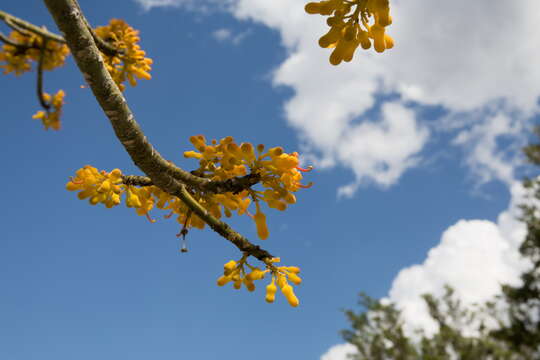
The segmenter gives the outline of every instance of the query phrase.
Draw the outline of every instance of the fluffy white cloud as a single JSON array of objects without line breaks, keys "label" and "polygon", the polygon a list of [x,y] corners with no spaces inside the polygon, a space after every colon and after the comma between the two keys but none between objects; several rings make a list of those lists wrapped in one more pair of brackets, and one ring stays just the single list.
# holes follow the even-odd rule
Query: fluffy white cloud
[{"label": "fluffy white cloud", "polygon": [[[535,66],[540,60],[540,50],[530,38],[538,38],[540,34],[536,16],[540,11],[540,2],[532,0],[492,2],[488,0],[440,2],[417,0],[393,0],[391,4],[394,22],[389,31],[396,38],[396,48],[383,54],[359,51],[353,63],[332,67],[328,63],[329,50],[317,48],[316,39],[326,31],[323,17],[306,15],[303,10],[305,0],[198,0],[136,0],[146,7],[177,5],[202,9],[219,4],[241,20],[251,20],[277,30],[289,54],[274,72],[273,81],[275,85],[290,86],[295,94],[285,103],[285,111],[288,122],[297,129],[300,137],[311,150],[327,165],[339,164],[350,168],[357,178],[353,183],[341,189],[341,194],[352,194],[360,182],[369,179],[384,186],[394,183],[402,173],[415,164],[427,139],[425,126],[409,123],[404,140],[402,161],[397,161],[393,147],[367,153],[360,141],[391,143],[396,133],[391,131],[369,131],[376,137],[370,138],[365,135],[354,139],[350,134],[378,126],[381,130],[386,117],[381,117],[378,125],[366,117],[366,111],[372,109],[379,94],[386,92],[395,92],[404,100],[411,100],[421,105],[441,105],[457,118],[455,127],[468,127],[486,116],[486,109],[504,103],[503,116],[513,115],[516,110],[523,114],[521,122],[537,111],[537,100],[540,93],[540,67]],[[456,144],[473,150],[466,161],[485,181],[495,178],[510,181],[515,164],[495,149],[488,151],[476,144],[495,143],[501,132],[483,134],[477,129],[469,136],[462,135]],[[366,156],[369,163],[378,165],[361,166],[362,156]],[[401,108],[408,106],[402,100]]]},{"label": "fluffy white cloud", "polygon": [[511,185],[511,200],[509,208],[499,215],[497,223],[485,220],[460,220],[444,232],[440,243],[430,250],[423,264],[412,266],[402,270],[395,279],[389,294],[390,299],[402,309],[406,324],[410,327],[422,327],[429,332],[436,331],[435,323],[428,316],[424,302],[420,297],[423,293],[442,294],[444,284],[449,284],[456,290],[456,294],[466,303],[482,302],[498,294],[502,283],[519,284],[519,275],[528,264],[519,257],[518,248],[526,233],[525,225],[516,219],[519,212],[518,205],[525,201],[525,189],[517,182]]},{"label": "fluffy white cloud", "polygon": [[392,11],[396,20],[393,26],[398,46],[386,59],[389,64],[387,78],[401,89],[405,95],[422,103],[442,104],[452,110],[464,110],[478,108],[494,100],[502,98],[521,109],[532,111],[537,107],[537,99],[540,92],[540,69],[533,65],[540,57],[540,49],[527,39],[539,38],[540,32],[535,14],[540,10],[540,3],[534,0],[493,2],[488,0],[471,1],[433,2],[415,0],[411,1],[396,1]]},{"label": "fluffy white cloud", "polygon": [[[466,158],[466,162],[473,171],[476,176],[477,182],[481,184],[496,179],[511,184],[514,180],[514,164],[520,161],[519,159],[514,160],[519,152],[522,144],[519,140],[523,129],[523,119],[519,114],[514,116],[513,118],[501,112],[492,115],[488,115],[483,118],[481,122],[459,132],[452,142],[456,145],[460,145],[464,146],[470,155]],[[497,140],[505,140],[510,139],[515,140],[515,144],[509,148],[504,148],[497,145]]]},{"label": "fluffy white cloud", "polygon": [[[336,146],[336,157],[341,163],[350,167],[356,175],[356,181],[339,189],[337,194],[351,197],[362,179],[372,179],[378,183],[387,186],[393,184],[407,168],[416,165],[417,159],[413,156],[422,149],[428,137],[428,129],[417,124],[413,111],[398,103],[385,103],[382,108],[382,115],[380,121],[363,122],[350,126],[346,134],[342,136],[340,141]],[[388,144],[393,144],[389,148]]]},{"label": "fluffy white cloud", "polygon": [[344,344],[339,344],[331,347],[326,353],[321,356],[320,360],[348,360],[348,355],[356,353],[356,348],[350,344],[346,343]]}]

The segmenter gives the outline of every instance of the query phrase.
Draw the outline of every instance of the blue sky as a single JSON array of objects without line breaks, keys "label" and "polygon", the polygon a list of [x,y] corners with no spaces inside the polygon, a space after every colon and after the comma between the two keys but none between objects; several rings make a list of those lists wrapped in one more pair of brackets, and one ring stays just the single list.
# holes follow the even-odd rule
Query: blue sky
[{"label": "blue sky", "polygon": [[[533,65],[540,56],[532,45],[522,44],[506,57],[498,56],[511,40],[500,36],[498,42],[485,41],[479,50],[474,38],[457,45],[452,31],[469,18],[416,1],[395,2],[395,13],[408,20],[422,6],[427,15],[448,14],[448,23],[418,41],[417,21],[395,21],[396,49],[382,55],[358,54],[353,62],[337,69],[327,63],[328,52],[315,46],[324,20],[302,15],[303,1],[230,1],[228,9],[215,9],[214,1],[140,1],[80,1],[89,22],[100,26],[117,16],[141,31],[141,45],[154,60],[153,78],[125,91],[127,99],[146,135],[163,156],[190,170],[196,163],[182,158],[190,135],[203,134],[208,138],[226,137],[298,151],[316,168],[306,177],[316,185],[298,193],[298,203],[284,213],[268,210],[270,238],[261,244],[287,264],[301,266],[304,283],[296,289],[302,305],[291,309],[281,296],[272,306],[264,302],[263,285],[252,294],[214,285],[226,261],[241,257],[234,247],[212,232],[193,230],[188,237],[189,254],[178,253],[178,224],[155,213],[158,223],[152,224],[123,206],[111,210],[89,205],[63,189],[70,174],[87,163],[108,171],[118,166],[126,173],[140,174],[114,136],[105,118],[70,58],[65,67],[45,75],[45,89],[51,93],[62,87],[67,93],[61,132],[45,131],[31,116],[38,109],[33,74],[1,77],[3,129],[0,146],[4,155],[3,235],[0,244],[0,357],[4,359],[176,359],[183,356],[198,359],[318,359],[341,340],[337,332],[347,326],[340,309],[354,307],[359,290],[376,297],[389,296],[419,319],[418,293],[438,290],[449,281],[467,301],[491,297],[501,281],[514,281],[520,267],[514,253],[523,230],[513,219],[523,192],[516,182],[523,170],[519,150],[536,118],[540,71]],[[519,24],[513,31],[533,31],[534,0],[505,9],[494,4],[478,34],[489,33],[503,19],[509,18]],[[57,31],[43,4],[5,1],[2,10]],[[231,223],[249,238],[256,239],[255,228],[249,219],[235,219]],[[339,359],[337,352],[325,354],[324,360]],[[504,37],[516,37],[501,24]]]}]

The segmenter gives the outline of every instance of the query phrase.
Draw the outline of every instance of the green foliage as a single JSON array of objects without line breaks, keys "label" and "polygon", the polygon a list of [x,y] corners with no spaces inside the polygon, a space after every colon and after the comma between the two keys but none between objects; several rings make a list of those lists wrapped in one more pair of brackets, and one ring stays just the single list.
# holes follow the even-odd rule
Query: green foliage
[{"label": "green foliage", "polygon": [[[515,287],[508,285],[502,285],[503,298],[508,307],[508,323],[492,333],[494,337],[505,342],[515,351],[521,353],[525,359],[540,359],[540,219],[538,207],[534,204],[522,205],[522,215],[521,219],[527,226],[527,234],[519,250],[522,256],[531,262],[531,267],[521,275],[522,285]],[[524,148],[524,152],[529,162],[536,165],[540,165],[540,144],[532,144]],[[524,180],[524,186],[529,189],[536,203],[540,198],[540,180],[537,178]],[[540,127],[536,127],[535,134],[540,138]]]},{"label": "green foliage", "polygon": [[[423,328],[414,329],[413,336],[406,336],[400,312],[394,303],[384,304],[364,294],[360,294],[360,304],[364,309],[358,313],[347,309],[346,314],[352,326],[352,330],[343,330],[342,337],[357,348],[358,353],[353,356],[353,360],[411,360],[418,359],[433,360],[460,359],[467,360],[490,359],[494,360],[513,359],[521,359],[518,355],[508,348],[506,344],[492,337],[488,328],[485,324],[485,320],[492,320],[495,315],[494,303],[465,307],[455,295],[452,288],[446,287],[444,295],[439,298],[429,294],[423,296],[431,317],[437,325],[438,332],[431,337]],[[464,333],[463,329],[475,329],[474,334],[468,335]]]},{"label": "green foliage", "polygon": [[352,326],[352,330],[346,330],[342,331],[343,339],[357,347],[358,353],[354,358],[358,360],[363,359],[383,360],[384,359],[395,359],[404,360],[417,358],[418,354],[411,340],[404,334],[403,323],[400,318],[400,312],[393,303],[385,304],[370,297],[365,294],[361,293],[359,303],[365,311],[357,313],[351,310],[346,310],[345,312]]}]

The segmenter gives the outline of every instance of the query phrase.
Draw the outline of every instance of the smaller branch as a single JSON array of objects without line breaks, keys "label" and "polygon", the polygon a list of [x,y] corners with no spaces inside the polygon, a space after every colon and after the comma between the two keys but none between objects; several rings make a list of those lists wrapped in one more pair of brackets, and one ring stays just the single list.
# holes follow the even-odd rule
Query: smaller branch
[{"label": "smaller branch", "polygon": [[[113,46],[99,37],[97,35],[88,21],[85,17],[81,17],[88,30],[91,34],[99,50],[100,50],[105,54],[109,56],[115,56],[122,53],[122,52],[118,50]],[[75,0],[74,4],[82,15],[82,11],[78,2]]]},{"label": "smaller branch", "polygon": [[24,30],[27,30],[31,32],[39,35],[50,40],[55,41],[59,43],[65,44],[66,42],[64,38],[45,29],[32,24],[26,21],[0,10],[0,20],[4,21],[7,24],[15,30],[20,32],[24,34]]},{"label": "smaller branch", "polygon": [[[0,10],[0,20],[4,21],[8,26],[24,35],[29,36],[29,32],[42,36],[43,38],[65,44],[66,42],[64,38],[60,36],[50,32],[44,28],[39,27]],[[114,56],[122,53],[123,52],[116,49],[110,44],[98,37],[86,19],[84,19],[87,27],[100,50],[107,55]],[[5,40],[9,38],[7,38],[2,34],[0,40],[10,44],[11,45],[18,46]]]},{"label": "smaller branch", "polygon": [[262,261],[273,257],[270,253],[259,246],[253,244],[246,238],[232,229],[228,224],[214,217],[194,199],[183,184],[179,184],[179,190],[172,194],[178,197],[199,217],[220,235],[230,241],[242,251]]},{"label": "smaller branch", "polygon": [[124,175],[123,174],[122,179],[123,184],[127,185],[144,186],[150,186],[154,185],[152,181],[149,177],[133,175]]},{"label": "smaller branch", "polygon": [[17,25],[10,19],[6,19],[6,23],[11,29],[20,33],[26,36],[30,37],[31,35],[32,34],[28,31],[23,29]]},{"label": "smaller branch", "polygon": [[0,41],[1,41],[9,45],[16,47],[16,48],[27,49],[31,48],[31,47],[26,45],[20,44],[14,41],[8,37],[6,36],[1,32],[0,33]]},{"label": "smaller branch", "polygon": [[[200,186],[193,186],[198,190],[208,193],[218,194],[230,192],[236,194],[248,189],[252,186],[260,182],[260,175],[256,173],[252,173],[241,177],[237,177],[221,181],[210,181]],[[122,177],[123,183],[127,185],[146,186],[154,185],[150,178],[143,176],[130,175]]]},{"label": "smaller branch", "polygon": [[100,51],[109,56],[116,56],[125,52],[118,50],[113,46],[99,37],[91,27],[87,21],[86,20],[86,25],[93,38],[96,43],[96,45]]},{"label": "smaller branch", "polygon": [[41,105],[44,109],[48,111],[50,108],[50,104],[45,101],[43,94],[43,66],[44,56],[46,49],[47,43],[47,39],[44,38],[43,41],[42,47],[40,50],[40,54],[38,62],[37,73],[37,93],[39,101]]},{"label": "smaller branch", "polygon": [[248,189],[252,186],[260,182],[261,178],[260,174],[256,173],[251,173],[242,177],[236,177],[222,181],[211,181],[207,183],[202,187],[202,191],[216,194],[221,193],[232,192],[234,195]]},{"label": "smaller branch", "polygon": [[[274,257],[270,253],[256,245],[253,244],[246,238],[232,229],[228,224],[214,217],[203,207],[197,202],[189,192],[184,185],[175,181],[174,191],[167,190],[168,193],[181,199],[189,208],[189,213],[193,212],[221,236],[230,241],[242,251],[262,261],[265,259]],[[153,185],[152,181],[149,177],[132,175],[122,176],[122,182],[126,185],[149,186]],[[186,223],[179,235],[183,235],[186,231]]]}]

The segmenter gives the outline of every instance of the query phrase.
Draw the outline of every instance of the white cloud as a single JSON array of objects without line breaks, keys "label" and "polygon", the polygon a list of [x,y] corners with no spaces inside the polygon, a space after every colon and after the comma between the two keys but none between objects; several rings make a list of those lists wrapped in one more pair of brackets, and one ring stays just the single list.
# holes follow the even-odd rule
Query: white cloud
[{"label": "white cloud", "polygon": [[[402,1],[392,1],[395,22],[392,26],[396,41],[396,50],[384,58],[389,66],[385,67],[387,80],[397,85],[404,95],[423,103],[441,104],[453,110],[472,110],[502,97],[519,109],[534,110],[540,91],[540,69],[534,65],[540,57],[540,49],[527,39],[537,39],[540,34],[536,15],[540,10],[540,2],[533,0],[492,2],[488,0],[439,2],[418,0]],[[411,92],[408,88],[417,90]]]},{"label": "white cloud", "polygon": [[416,165],[418,159],[414,156],[422,149],[427,140],[428,134],[427,128],[418,125],[413,112],[398,103],[384,103],[382,110],[382,120],[375,122],[364,122],[350,126],[346,134],[341,136],[341,140],[336,146],[336,157],[339,161],[352,169],[356,176],[356,181],[339,189],[338,194],[342,196],[352,196],[357,187],[363,179],[371,179],[384,186],[388,186],[396,182],[405,169]]},{"label": "white cloud", "polygon": [[190,0],[136,0],[145,10],[149,10],[155,7],[178,7],[188,2],[190,2]]},{"label": "white cloud", "polygon": [[[235,17],[241,20],[251,20],[277,30],[289,54],[273,73],[273,84],[291,87],[295,93],[285,104],[286,117],[310,150],[320,158],[324,165],[339,165],[351,168],[357,180],[340,190],[342,194],[352,194],[359,183],[368,179],[383,185],[392,184],[409,168],[415,164],[426,141],[425,126],[417,125],[419,119],[408,129],[409,141],[422,140],[419,144],[408,143],[403,146],[410,150],[400,162],[396,161],[392,147],[368,154],[369,162],[386,165],[360,167],[363,146],[349,142],[366,139],[353,139],[350,134],[362,129],[362,122],[370,125],[363,128],[372,128],[372,123],[365,113],[373,107],[379,93],[391,91],[420,105],[441,105],[452,114],[462,117],[460,124],[466,128],[486,115],[485,109],[502,102],[506,105],[501,116],[510,116],[516,108],[523,114],[521,122],[538,110],[537,101],[540,90],[540,67],[534,65],[540,62],[540,50],[531,39],[538,38],[540,34],[536,16],[540,11],[540,2],[532,0],[492,2],[488,0],[440,2],[417,0],[393,0],[391,4],[394,22],[389,31],[396,40],[395,48],[382,54],[359,51],[353,63],[332,67],[328,63],[329,50],[318,48],[317,39],[328,29],[321,16],[309,16],[303,12],[304,0],[231,0],[219,2],[215,0],[137,0],[149,7],[161,3],[204,8],[224,4]],[[474,144],[495,142],[502,133],[488,133],[485,140],[481,131],[473,131],[476,135],[455,143],[473,150],[466,161],[485,181],[494,178],[509,181],[515,164],[495,149],[489,152]],[[393,131],[379,132],[382,144],[391,144]],[[349,157],[343,157],[344,148],[349,149]]]},{"label": "white cloud", "polygon": [[511,201],[508,209],[499,215],[497,223],[485,220],[460,220],[444,232],[438,245],[430,250],[424,263],[403,269],[395,279],[388,297],[403,310],[403,316],[408,327],[422,327],[429,332],[437,331],[434,322],[429,318],[424,302],[420,297],[423,293],[442,294],[444,285],[449,284],[456,290],[456,294],[467,304],[484,301],[499,293],[501,283],[519,284],[519,275],[528,264],[519,256],[518,248],[526,233],[525,225],[516,219],[519,212],[518,205],[525,201],[525,189],[517,182],[511,185]]},{"label": "white cloud", "polygon": [[340,344],[332,346],[326,353],[321,356],[320,360],[347,360],[349,359],[347,355],[356,353],[356,348],[350,344],[346,343],[344,344]]},{"label": "white cloud", "polygon": [[229,29],[225,28],[221,28],[214,31],[212,35],[217,41],[225,43],[226,42],[230,43],[234,45],[239,45],[251,32],[248,30],[242,32],[236,33]]},{"label": "white cloud", "polygon": [[210,12],[213,10],[224,10],[228,9],[230,5],[235,1],[233,0],[135,0],[146,12],[154,8],[169,7],[184,8],[191,11],[196,11],[205,13]]},{"label": "white cloud", "polygon": [[519,145],[523,145],[519,140],[523,129],[522,118],[519,116],[511,117],[499,111],[496,115],[484,117],[481,122],[459,132],[457,136],[453,139],[453,144],[464,146],[469,153],[465,160],[476,176],[476,181],[481,184],[496,179],[502,181],[507,184],[511,184],[514,180],[514,164],[523,161],[515,156],[520,153],[519,150],[520,146],[513,146],[509,148],[503,148],[497,144],[497,139],[511,139]]},{"label": "white cloud", "polygon": [[216,40],[220,41],[224,41],[229,40],[232,36],[232,31],[228,29],[224,28],[220,28],[212,33],[212,35]]}]

